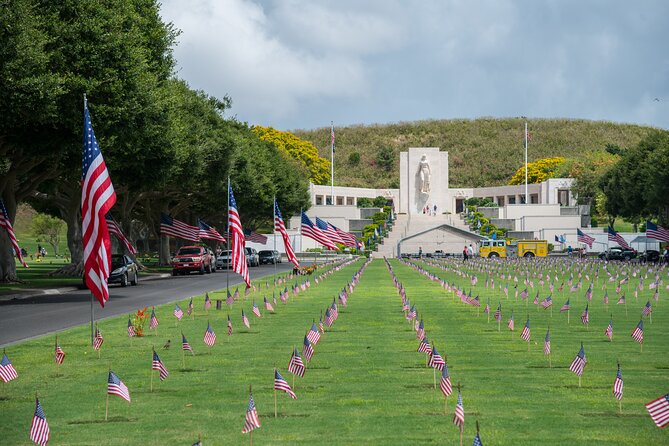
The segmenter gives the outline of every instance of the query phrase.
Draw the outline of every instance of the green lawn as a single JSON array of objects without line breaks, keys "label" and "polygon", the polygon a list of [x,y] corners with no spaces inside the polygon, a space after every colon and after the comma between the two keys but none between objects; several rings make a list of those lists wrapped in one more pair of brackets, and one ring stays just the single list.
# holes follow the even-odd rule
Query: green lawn
[{"label": "green lawn", "polygon": [[[75,445],[193,444],[200,432],[206,445],[247,445],[250,436],[241,434],[251,384],[262,425],[253,435],[255,444],[398,444],[459,444],[458,430],[451,422],[456,395],[450,396],[445,416],[443,395],[433,388],[433,371],[425,367],[425,356],[415,352],[418,345],[414,331],[402,315],[400,298],[383,261],[374,261],[368,267],[331,330],[323,335],[304,377],[295,379],[295,402],[283,393],[278,395],[279,419],[274,419],[273,366],[277,366],[289,383],[293,380],[286,367],[293,345],[300,347],[305,332],[363,263],[356,262],[306,290],[270,314],[262,307],[264,288],[235,303],[231,314],[235,332],[229,338],[226,332],[227,310],[204,313],[202,296],[195,297],[195,317],[176,322],[171,304],[155,309],[160,321],[157,334],[129,340],[126,335],[127,317],[111,319],[99,324],[105,339],[100,360],[88,345],[88,326],[61,332],[59,340],[68,357],[59,369],[53,362],[53,336],[15,345],[7,352],[19,374],[19,379],[0,386],[0,429],[5,444],[29,444],[28,431],[34,408],[34,393],[38,392],[52,430],[52,444]],[[455,300],[453,295],[410,268],[392,260],[395,271],[424,321],[428,337],[447,359],[454,383],[461,382],[466,416],[464,444],[471,444],[478,419],[484,445],[594,445],[665,444],[668,434],[654,425],[642,405],[668,391],[669,354],[665,288],[650,322],[646,321],[643,353],[629,336],[650,293],[647,283],[637,302],[631,294],[639,279],[633,278],[628,293],[628,317],[609,284],[610,304],[607,311],[602,302],[603,274],[595,284],[589,331],[579,323],[587,284],[576,293],[556,293],[553,314],[514,298],[512,288],[507,299],[485,287],[485,273],[474,269],[480,281],[472,293],[491,298],[492,311],[502,299],[503,317],[502,331],[479,310]],[[104,422],[106,378],[110,366],[128,386],[133,400],[129,405],[117,397],[109,397],[110,422]],[[171,374],[163,383],[154,377],[154,392],[150,392],[151,346],[155,346]],[[588,360],[581,389],[568,367],[583,341]],[[620,359],[625,383],[622,416],[610,391]],[[444,279],[469,289],[468,277],[421,263]],[[552,369],[542,352],[542,341],[550,321],[553,347]],[[179,342],[182,330],[195,350],[196,357],[187,356],[184,370]],[[518,336],[529,312],[532,326],[531,352]],[[201,341],[209,319],[217,335],[217,345],[210,350]],[[557,310],[571,296],[571,326]],[[612,312],[614,323],[614,341],[609,343],[603,332]],[[505,326],[511,309],[515,310],[516,330],[512,336]],[[256,319],[250,311],[254,298],[264,315]],[[241,308],[252,321],[250,331],[241,324]],[[169,351],[161,348],[168,338],[173,342]],[[541,298],[547,295],[548,282],[541,289]],[[179,303],[185,312],[188,300]]]}]

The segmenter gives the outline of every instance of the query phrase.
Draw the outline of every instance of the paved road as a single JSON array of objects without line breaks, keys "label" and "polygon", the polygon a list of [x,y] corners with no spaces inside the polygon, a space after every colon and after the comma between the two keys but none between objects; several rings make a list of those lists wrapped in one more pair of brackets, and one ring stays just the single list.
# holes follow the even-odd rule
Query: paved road
[{"label": "paved road", "polygon": [[[86,290],[80,290],[54,295],[45,295],[0,303],[0,347],[17,342],[90,322],[90,293]],[[217,273],[203,276],[196,275],[172,277],[148,281],[140,281],[139,286],[122,288],[116,285],[110,286],[110,299],[103,310],[96,301],[94,305],[95,320],[103,319],[133,312],[139,308],[172,302],[209,291],[224,289],[226,285],[226,271],[218,271]],[[251,279],[271,275],[275,272],[273,264],[250,268]],[[241,277],[231,271],[229,279],[231,286],[241,284]],[[285,262],[276,266],[278,273],[292,269],[292,264]]]}]

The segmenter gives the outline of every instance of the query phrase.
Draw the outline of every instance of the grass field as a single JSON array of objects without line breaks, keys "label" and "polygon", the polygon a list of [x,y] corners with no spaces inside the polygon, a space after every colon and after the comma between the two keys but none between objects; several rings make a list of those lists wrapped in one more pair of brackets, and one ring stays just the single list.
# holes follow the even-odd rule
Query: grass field
[{"label": "grass field", "polygon": [[[251,384],[262,427],[253,433],[254,444],[459,444],[458,429],[451,423],[456,395],[450,396],[445,416],[443,395],[433,388],[433,371],[425,367],[425,355],[415,352],[419,341],[401,311],[401,300],[383,261],[375,261],[368,266],[333,327],[324,334],[303,378],[295,378],[296,401],[284,393],[278,394],[278,419],[274,418],[273,366],[277,367],[290,384],[293,380],[286,368],[293,346],[301,347],[304,334],[361,265],[360,261],[339,271],[293,298],[270,315],[262,306],[264,288],[236,302],[231,313],[234,335],[226,336],[227,310],[204,313],[202,296],[195,298],[195,317],[176,322],[171,304],[155,309],[160,321],[157,334],[130,340],[126,334],[127,318],[110,319],[99,324],[105,339],[100,360],[90,349],[88,326],[61,333],[58,338],[67,356],[60,369],[53,362],[53,336],[35,340],[11,348],[7,353],[19,374],[19,379],[0,385],[0,429],[4,444],[29,444],[28,432],[34,409],[34,394],[38,392],[53,434],[51,444],[73,445],[192,444],[201,432],[204,445],[241,445],[249,443],[249,436],[241,433],[248,400],[248,388]],[[606,309],[602,300],[603,273],[595,283],[588,330],[580,322],[586,285],[576,293],[554,293],[554,311],[539,309],[531,303],[538,289],[542,300],[548,293],[548,283],[530,290],[530,303],[515,299],[512,284],[508,299],[485,286],[485,263],[477,263],[463,274],[450,263],[446,269],[419,263],[443,279],[470,290],[469,274],[475,273],[480,280],[472,292],[484,302],[480,309],[461,303],[438,284],[405,265],[392,261],[393,269],[424,322],[428,337],[447,359],[454,384],[461,382],[466,417],[463,443],[471,444],[479,420],[484,445],[596,445],[667,444],[668,432],[655,427],[643,404],[669,391],[669,333],[664,284],[651,322],[646,320],[643,354],[630,335],[649,296],[648,278],[637,300],[632,295],[639,278],[630,277],[627,308],[615,304],[617,296],[610,282],[608,287],[611,303]],[[110,421],[104,422],[107,371],[111,367],[128,386],[132,397],[131,405],[112,395],[109,401]],[[150,392],[151,346],[156,348],[171,375],[162,383],[156,375]],[[567,370],[583,340],[588,361],[580,389],[577,376]],[[622,415],[611,392],[619,359],[625,383]],[[482,312],[489,295],[493,309],[502,301],[503,319],[501,329]],[[551,322],[552,369],[541,351],[547,323]],[[529,312],[533,334],[529,353],[519,335]],[[217,335],[217,344],[210,350],[201,341],[209,319]],[[186,335],[197,355],[185,358],[186,367],[182,369],[181,330]],[[560,264],[556,274],[577,277],[579,265]],[[569,296],[571,300],[570,326],[559,308]],[[611,313],[614,321],[613,343],[603,335]],[[511,334],[505,327],[513,308],[517,330]],[[254,297],[264,314],[259,320],[252,315],[251,307]],[[502,263],[519,276],[526,264]],[[241,308],[251,320],[250,331],[241,324]],[[161,349],[167,338],[173,342],[169,350]],[[185,310],[188,299],[179,304]]]}]

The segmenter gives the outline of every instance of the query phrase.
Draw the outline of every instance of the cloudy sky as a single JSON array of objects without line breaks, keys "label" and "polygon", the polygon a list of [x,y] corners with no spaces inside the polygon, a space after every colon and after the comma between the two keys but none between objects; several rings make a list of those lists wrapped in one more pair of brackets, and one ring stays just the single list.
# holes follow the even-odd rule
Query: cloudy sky
[{"label": "cloudy sky", "polygon": [[229,115],[252,124],[268,125],[283,130],[337,126],[431,119],[494,117],[562,117],[637,123],[669,129],[669,1],[585,0],[435,0],[398,1],[394,0],[162,0],[162,17],[182,31],[175,53],[178,63],[178,75],[193,87],[218,97],[229,95],[234,103]]}]

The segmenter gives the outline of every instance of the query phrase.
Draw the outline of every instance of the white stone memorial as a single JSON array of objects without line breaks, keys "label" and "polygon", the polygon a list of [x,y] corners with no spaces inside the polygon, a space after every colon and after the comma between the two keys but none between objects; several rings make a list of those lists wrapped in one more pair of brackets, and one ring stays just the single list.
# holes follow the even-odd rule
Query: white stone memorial
[{"label": "white stone memorial", "polygon": [[448,152],[440,152],[440,148],[409,148],[407,152],[400,152],[400,185],[399,212],[413,215],[427,213],[434,213],[435,205],[437,214],[452,212],[449,205],[448,166]]}]

